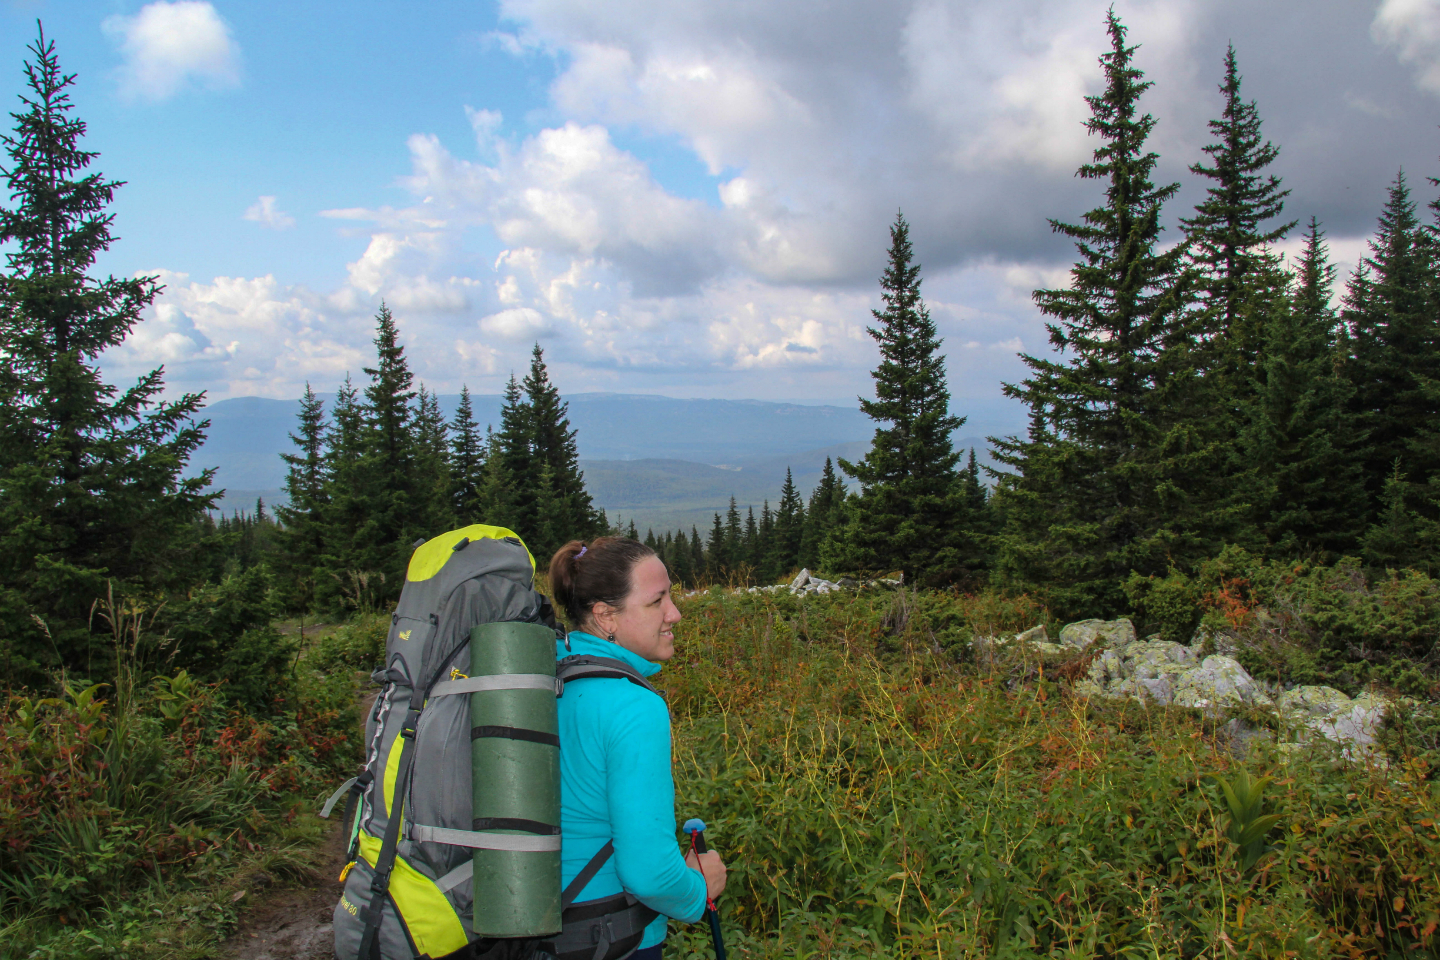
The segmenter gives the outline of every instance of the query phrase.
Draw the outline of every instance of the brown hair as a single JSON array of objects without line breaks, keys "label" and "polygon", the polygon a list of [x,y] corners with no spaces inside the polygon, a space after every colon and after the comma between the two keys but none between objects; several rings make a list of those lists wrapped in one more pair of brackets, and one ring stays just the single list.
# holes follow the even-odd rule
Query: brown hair
[{"label": "brown hair", "polygon": [[569,629],[582,629],[590,617],[594,604],[602,602],[619,609],[630,592],[634,567],[645,558],[657,555],[652,548],[635,539],[608,536],[585,542],[576,540],[568,542],[555,553],[549,566],[548,577],[553,600],[564,612]]}]

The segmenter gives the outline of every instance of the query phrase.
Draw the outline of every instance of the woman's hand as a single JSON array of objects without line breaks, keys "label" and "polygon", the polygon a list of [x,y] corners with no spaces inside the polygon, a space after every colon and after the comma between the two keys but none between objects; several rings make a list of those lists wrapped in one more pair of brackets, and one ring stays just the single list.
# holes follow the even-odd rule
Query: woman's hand
[{"label": "woman's hand", "polygon": [[698,854],[693,849],[687,852],[685,859],[688,866],[692,869],[700,870],[706,881],[708,899],[713,902],[723,891],[726,885],[727,875],[726,868],[718,853],[711,851]]}]

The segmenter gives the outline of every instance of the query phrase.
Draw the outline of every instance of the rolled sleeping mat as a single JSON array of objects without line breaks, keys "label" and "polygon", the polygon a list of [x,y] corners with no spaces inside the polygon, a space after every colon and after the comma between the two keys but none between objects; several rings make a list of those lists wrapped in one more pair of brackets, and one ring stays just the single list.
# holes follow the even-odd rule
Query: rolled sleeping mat
[{"label": "rolled sleeping mat", "polygon": [[473,855],[473,932],[482,937],[512,938],[556,935],[561,929],[560,785],[558,725],[555,688],[555,631],[539,624],[499,622],[475,626],[470,634],[471,677],[511,677],[494,688],[471,693],[473,812],[475,831],[517,837],[513,844],[531,849],[476,849]]}]

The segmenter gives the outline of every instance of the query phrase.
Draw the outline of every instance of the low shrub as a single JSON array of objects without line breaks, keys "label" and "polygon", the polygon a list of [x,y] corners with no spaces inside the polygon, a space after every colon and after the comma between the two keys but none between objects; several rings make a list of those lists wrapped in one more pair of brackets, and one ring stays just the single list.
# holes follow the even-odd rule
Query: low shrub
[{"label": "low shrub", "polygon": [[[679,816],[706,818],[713,843],[733,866],[721,911],[734,949],[748,957],[955,956],[1352,956],[1435,955],[1440,921],[1440,814],[1425,752],[1414,740],[1434,733],[1408,729],[1388,772],[1339,763],[1323,751],[1295,756],[1258,743],[1242,768],[1221,725],[1192,711],[1149,709],[1133,702],[1076,700],[1053,682],[1015,687],[978,675],[933,650],[918,610],[930,603],[963,620],[964,597],[917,599],[905,626],[895,635],[897,597],[842,594],[824,597],[702,596],[683,603],[677,657],[659,676],[673,711]],[[1246,776],[1273,778],[1238,823],[1216,779],[1239,785]],[[667,955],[700,958],[710,954],[704,926],[676,926]]]},{"label": "low shrub", "polygon": [[[130,943],[136,929],[185,927],[187,916],[174,899],[187,891],[225,883],[240,858],[271,856],[319,833],[319,822],[307,815],[321,791],[352,769],[361,741],[352,674],[299,670],[285,697],[261,718],[245,712],[215,684],[201,684],[183,670],[141,686],[129,683],[124,672],[115,686],[65,687],[57,697],[13,697],[0,707],[0,907],[0,956],[73,956],[83,952],[110,956],[143,955],[156,944]],[[217,933],[234,917],[233,909],[209,910],[212,899],[201,895],[186,907]]]}]

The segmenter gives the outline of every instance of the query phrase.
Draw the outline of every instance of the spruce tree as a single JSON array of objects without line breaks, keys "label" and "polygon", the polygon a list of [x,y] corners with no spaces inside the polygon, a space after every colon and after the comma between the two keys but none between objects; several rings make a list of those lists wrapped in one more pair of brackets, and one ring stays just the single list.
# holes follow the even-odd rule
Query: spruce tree
[{"label": "spruce tree", "polygon": [[1418,220],[1403,172],[1393,181],[1370,251],[1349,286],[1343,318],[1348,328],[1351,359],[1346,368],[1354,389],[1349,406],[1366,446],[1362,461],[1365,485],[1372,504],[1378,504],[1398,464],[1410,483],[1424,486],[1440,467],[1417,439],[1440,415],[1440,406],[1426,384],[1440,379],[1440,299],[1436,297],[1436,251]]},{"label": "spruce tree", "polygon": [[550,467],[553,493],[558,502],[552,509],[563,529],[557,528],[555,533],[562,538],[552,544],[552,551],[570,539],[592,537],[606,529],[585,486],[579,463],[576,433],[570,426],[567,403],[562,400],[558,389],[550,380],[541,348],[537,343],[533,348],[531,368],[523,383],[527,399],[531,436],[531,449],[536,460]]},{"label": "spruce tree", "polygon": [[724,548],[725,568],[728,575],[735,573],[745,561],[743,527],[735,496],[731,495],[725,519],[724,534]]},{"label": "spruce tree", "polygon": [[698,585],[699,581],[706,576],[706,562],[705,549],[697,529],[693,524],[689,543],[691,554],[690,566],[692,577],[692,585]]},{"label": "spruce tree", "polygon": [[693,586],[695,576],[690,545],[684,530],[676,532],[667,565],[672,579],[683,586]]},{"label": "spruce tree", "polygon": [[1257,104],[1240,99],[1241,82],[1233,44],[1227,48],[1220,91],[1225,101],[1221,118],[1208,124],[1215,141],[1203,148],[1210,161],[1193,164],[1190,171],[1212,181],[1192,218],[1181,220],[1195,269],[1200,305],[1208,316],[1205,328],[1217,344],[1223,344],[1225,356],[1216,360],[1229,375],[1227,386],[1233,390],[1260,353],[1261,317],[1246,308],[1260,291],[1284,292],[1284,277],[1266,246],[1282,240],[1296,222],[1270,225],[1282,212],[1287,194],[1277,176],[1264,173],[1279,155],[1279,149],[1263,138]]},{"label": "spruce tree", "polygon": [[1159,157],[1145,146],[1156,121],[1139,110],[1139,98],[1150,86],[1134,63],[1125,28],[1112,11],[1106,16],[1112,49],[1101,57],[1106,88],[1087,100],[1092,110],[1086,128],[1103,141],[1078,176],[1106,183],[1105,204],[1086,213],[1080,225],[1051,221],[1053,229],[1075,240],[1079,255],[1069,288],[1035,291],[1035,300],[1045,315],[1054,357],[1021,356],[1032,374],[1019,385],[1007,384],[1004,392],[1031,407],[1028,438],[992,438],[998,460],[1013,472],[1000,476],[998,494],[1007,524],[999,542],[1002,578],[1019,587],[1047,589],[1055,611],[1063,615],[1100,616],[1120,612],[1126,603],[1118,584],[1132,571],[1164,574],[1171,563],[1188,564],[1216,549],[1226,527],[1214,513],[1202,468],[1213,468],[1217,453],[1194,425],[1204,417],[1186,311],[1189,280],[1182,264],[1183,248],[1160,249],[1162,207],[1175,193],[1179,184],[1156,186],[1150,180]]},{"label": "spruce tree", "polygon": [[121,183],[86,171],[98,154],[81,148],[87,125],[75,116],[69,90],[76,77],[64,74],[43,31],[31,46],[13,134],[0,138],[9,160],[3,174],[13,207],[0,207],[0,244],[6,248],[7,271],[0,279],[0,511],[0,659],[12,679],[36,680],[40,668],[63,667],[93,675],[108,661],[110,644],[89,629],[91,605],[112,583],[117,596],[186,587],[194,579],[197,522],[219,494],[209,488],[214,471],[183,479],[186,463],[202,442],[208,421],[195,423],[204,394],[188,394],[163,402],[163,368],[154,369],[123,390],[104,382],[97,364],[103,352],[122,343],[159,290],[153,277],[94,279],[88,272],[112,243],[113,215],[105,213]]},{"label": "spruce tree", "polygon": [[889,262],[880,282],[885,309],[871,312],[880,326],[867,329],[880,346],[881,362],[873,372],[876,400],[860,399],[861,411],[878,423],[870,451],[858,464],[840,460],[840,468],[859,482],[858,503],[842,533],[833,532],[822,549],[822,562],[828,569],[877,572],[901,569],[909,582],[942,576],[955,565],[958,509],[954,488],[958,454],[952,449],[951,434],[966,421],[951,415],[940,338],[920,295],[920,266],[914,263],[907,222],[899,214],[890,230]]},{"label": "spruce tree", "polygon": [[278,531],[280,584],[289,608],[303,613],[309,610],[315,599],[316,573],[325,549],[325,513],[328,502],[324,461],[327,427],[324,404],[307,382],[298,417],[298,432],[289,435],[298,452],[281,454],[287,466],[285,485],[287,503],[277,506],[276,515],[282,525]]},{"label": "spruce tree", "polygon": [[372,473],[370,468],[366,417],[358,392],[348,374],[337,393],[326,437],[324,464],[325,501],[321,510],[323,521],[323,551],[319,559],[314,591],[317,602],[337,612],[344,610],[358,576],[371,576],[368,567],[370,545],[363,540],[363,529],[368,515]]},{"label": "spruce tree", "polygon": [[758,529],[759,550],[754,573],[755,580],[762,584],[768,584],[774,581],[778,567],[775,540],[775,517],[766,498],[763,502]]},{"label": "spruce tree", "polygon": [[477,510],[489,443],[481,436],[478,424],[474,418],[473,403],[467,386],[462,385],[460,400],[449,428],[450,439],[450,457],[451,501],[458,522],[463,525],[480,521]]},{"label": "spruce tree", "polygon": [[820,481],[812,492],[805,515],[798,565],[813,570],[819,569],[821,547],[834,527],[840,523],[846,496],[846,492],[843,481],[836,473],[832,459],[827,456]]},{"label": "spruce tree", "polygon": [[456,516],[453,506],[453,481],[451,469],[449,429],[439,405],[438,397],[421,385],[418,391],[413,424],[413,437],[415,454],[416,506],[411,524],[422,536],[431,537],[455,526]]},{"label": "spruce tree", "polygon": [[727,546],[726,529],[718,511],[713,515],[713,524],[706,547],[705,568],[707,577],[713,582],[721,582],[725,580],[732,563]]},{"label": "spruce tree", "polygon": [[1351,418],[1345,407],[1353,389],[1338,371],[1338,321],[1330,305],[1334,274],[1318,224],[1312,217],[1305,246],[1296,264],[1293,293],[1268,307],[1259,340],[1260,359],[1252,368],[1239,445],[1241,469],[1235,472],[1248,487],[1245,498],[1254,508],[1253,521],[1272,556],[1310,556],[1329,563],[1355,547],[1367,509]]},{"label": "spruce tree", "polygon": [[371,380],[364,390],[363,412],[366,428],[366,446],[360,491],[365,501],[364,519],[354,536],[360,573],[383,576],[383,581],[372,580],[375,597],[387,600],[397,596],[404,581],[404,571],[417,536],[432,536],[444,531],[422,527],[428,518],[421,517],[429,490],[422,489],[416,472],[417,448],[413,431],[413,380],[391,311],[383,302],[376,316],[376,366],[362,368]]},{"label": "spruce tree", "polygon": [[757,572],[762,566],[764,561],[763,552],[765,544],[761,538],[758,524],[752,505],[749,506],[743,534],[742,536],[744,563],[748,570],[748,577],[753,581]]},{"label": "spruce tree", "polygon": [[[772,578],[793,571],[800,563],[806,520],[804,504],[794,483],[791,469],[787,465],[787,471],[775,517],[775,525],[771,555]],[[833,482],[833,466],[830,474]]]},{"label": "spruce tree", "polygon": [[512,373],[504,391],[500,419],[500,424],[491,453],[492,460],[498,452],[500,460],[496,465],[509,483],[509,522],[505,525],[527,540],[536,523],[536,510],[535,483],[538,478],[539,466],[534,456],[528,404],[523,401],[520,385]]},{"label": "spruce tree", "polygon": [[470,513],[463,518],[468,522],[476,522],[503,527],[514,531],[520,526],[516,519],[514,485],[500,437],[488,428],[484,445],[485,453],[480,478],[475,490],[475,497]]}]

